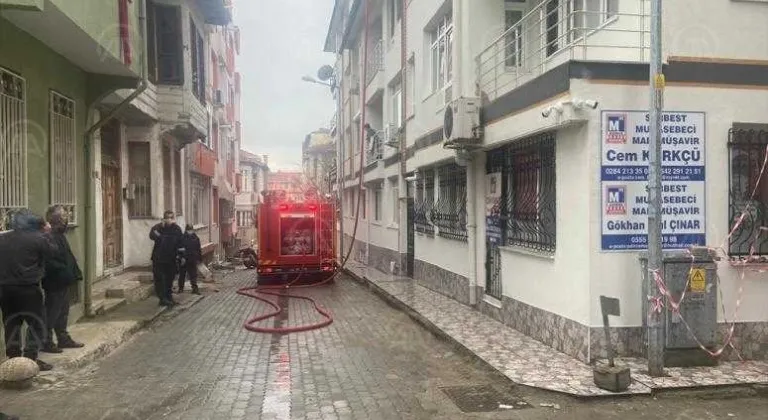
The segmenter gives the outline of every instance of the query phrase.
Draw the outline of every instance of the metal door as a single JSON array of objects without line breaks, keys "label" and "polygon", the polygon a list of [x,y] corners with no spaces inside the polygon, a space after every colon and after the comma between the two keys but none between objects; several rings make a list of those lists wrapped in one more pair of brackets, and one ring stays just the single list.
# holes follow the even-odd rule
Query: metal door
[{"label": "metal door", "polygon": [[102,200],[104,265],[105,269],[117,267],[123,264],[122,235],[122,210],[121,187],[120,150],[120,124],[115,119],[101,128],[102,172]]}]

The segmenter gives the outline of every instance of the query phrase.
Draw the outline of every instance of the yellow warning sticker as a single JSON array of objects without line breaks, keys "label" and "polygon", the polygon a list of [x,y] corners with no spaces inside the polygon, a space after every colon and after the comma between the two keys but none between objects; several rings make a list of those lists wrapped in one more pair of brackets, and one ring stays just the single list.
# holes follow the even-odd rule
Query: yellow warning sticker
[{"label": "yellow warning sticker", "polygon": [[701,293],[705,292],[706,286],[705,273],[705,269],[692,269],[690,273],[689,282],[691,291]]}]

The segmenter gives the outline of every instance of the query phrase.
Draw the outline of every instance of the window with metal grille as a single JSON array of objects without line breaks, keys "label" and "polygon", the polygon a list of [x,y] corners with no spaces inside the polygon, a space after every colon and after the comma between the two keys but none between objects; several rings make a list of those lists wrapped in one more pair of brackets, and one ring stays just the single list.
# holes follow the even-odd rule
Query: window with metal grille
[{"label": "window with metal grille", "polygon": [[467,199],[466,186],[466,168],[453,163],[438,167],[438,199],[432,212],[432,221],[437,227],[439,236],[450,239],[463,241],[467,241],[467,220],[466,203]]},{"label": "window with metal grille", "polygon": [[555,138],[553,133],[546,133],[541,135],[525,139],[506,147],[489,152],[487,162],[488,173],[502,172],[502,202],[501,217],[505,224],[504,235],[504,244],[545,252],[554,252],[556,244],[556,198],[555,157]]},{"label": "window with metal grille", "polygon": [[51,90],[49,97],[49,115],[51,174],[51,204],[61,205],[67,213],[72,224],[77,224],[77,214],[76,207],[77,203],[76,174],[75,105],[75,101]]},{"label": "window with metal grille", "polygon": [[434,235],[434,226],[431,222],[431,214],[434,208],[434,193],[435,189],[434,180],[434,169],[428,169],[423,172],[423,177],[417,181],[414,200],[414,217],[413,221],[415,231],[430,236]]},{"label": "window with metal grille", "polygon": [[209,178],[194,173],[190,173],[190,205],[191,209],[189,222],[194,226],[199,227],[208,226],[210,222],[210,208],[211,186],[211,182]]},{"label": "window with metal grille", "polygon": [[445,103],[451,102],[452,70],[453,25],[451,12],[447,12],[442,18],[431,33],[430,45],[431,57],[430,61],[431,65],[431,75],[432,91],[437,92],[441,90],[445,91],[444,99]]},{"label": "window with metal grille", "polygon": [[3,162],[0,166],[0,231],[8,230],[10,216],[14,209],[24,208],[28,206],[27,151],[26,85],[23,78],[0,67],[0,162]]},{"label": "window with metal grille", "polygon": [[152,196],[150,156],[150,144],[146,142],[128,142],[128,148],[129,170],[129,182],[133,195],[129,202],[129,217],[140,218],[152,217]]},{"label": "window with metal grille", "polygon": [[750,129],[734,128],[729,131],[729,164],[730,168],[729,191],[729,230],[736,226],[729,240],[729,254],[735,257],[758,256],[768,255],[768,239],[761,228],[768,224],[768,168],[763,170],[768,144],[768,127],[761,129]]}]

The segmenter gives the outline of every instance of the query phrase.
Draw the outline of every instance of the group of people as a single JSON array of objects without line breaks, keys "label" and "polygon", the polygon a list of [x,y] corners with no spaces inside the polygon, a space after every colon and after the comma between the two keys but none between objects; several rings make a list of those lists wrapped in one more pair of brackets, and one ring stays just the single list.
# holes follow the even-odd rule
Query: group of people
[{"label": "group of people", "polygon": [[[41,371],[52,370],[51,365],[39,359],[39,352],[60,353],[65,349],[79,348],[85,345],[72,339],[67,329],[69,312],[70,294],[71,287],[84,278],[66,237],[69,222],[67,213],[62,206],[51,206],[43,218],[26,209],[15,212],[10,218],[10,231],[0,234],[0,308],[4,322],[5,350],[7,358],[24,357],[35,360]],[[22,344],[22,327],[26,323],[27,331]]]},{"label": "group of people", "polygon": [[151,257],[155,290],[161,306],[172,306],[178,303],[172,298],[172,289],[174,280],[178,272],[178,293],[183,292],[187,276],[190,280],[192,293],[200,294],[197,282],[198,265],[202,258],[201,243],[192,225],[186,224],[184,233],[175,222],[175,214],[171,211],[166,211],[163,216],[163,220],[151,228],[149,237],[154,243]]}]

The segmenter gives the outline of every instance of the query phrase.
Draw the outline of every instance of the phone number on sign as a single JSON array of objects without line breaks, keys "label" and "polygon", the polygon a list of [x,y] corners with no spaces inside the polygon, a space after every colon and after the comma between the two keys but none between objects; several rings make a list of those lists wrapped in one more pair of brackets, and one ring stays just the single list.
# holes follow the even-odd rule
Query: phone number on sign
[{"label": "phone number on sign", "polygon": [[[644,236],[637,235],[639,236],[631,236],[629,242],[632,244],[647,244],[647,236],[642,235]],[[677,243],[678,238],[674,236],[663,236],[662,239],[662,243]]]}]

